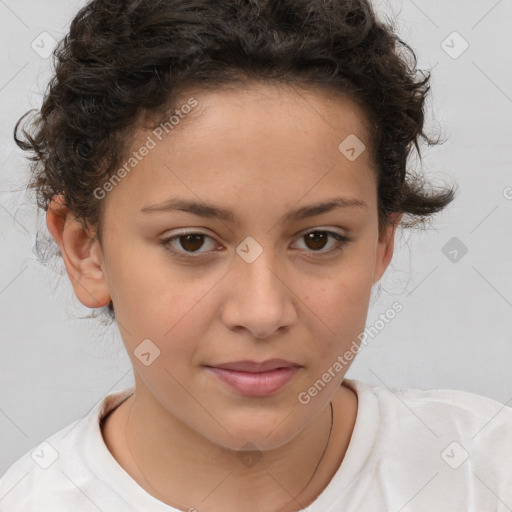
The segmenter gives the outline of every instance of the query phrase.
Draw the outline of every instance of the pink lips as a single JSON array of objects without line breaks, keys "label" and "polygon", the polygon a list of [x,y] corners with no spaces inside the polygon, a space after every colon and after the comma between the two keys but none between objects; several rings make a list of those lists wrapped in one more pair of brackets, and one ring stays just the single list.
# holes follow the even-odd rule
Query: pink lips
[{"label": "pink lips", "polygon": [[213,366],[207,366],[208,371],[209,370],[235,390],[246,396],[266,396],[277,392],[289,382],[296,372],[300,369],[299,365],[280,359],[273,359],[259,363],[250,361],[241,361],[221,364]]}]

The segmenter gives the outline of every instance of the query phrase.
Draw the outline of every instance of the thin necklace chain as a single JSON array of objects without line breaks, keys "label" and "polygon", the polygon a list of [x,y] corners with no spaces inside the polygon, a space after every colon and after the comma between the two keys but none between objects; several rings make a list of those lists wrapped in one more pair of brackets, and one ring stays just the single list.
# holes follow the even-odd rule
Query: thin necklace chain
[{"label": "thin necklace chain", "polygon": [[[165,497],[151,485],[131,451],[129,445],[127,433],[128,425],[135,404],[135,400],[134,400],[127,419],[125,426],[125,438],[126,446],[131,457],[133,461],[136,465],[141,475],[146,483],[152,490],[155,493],[165,502]],[[305,489],[309,486],[315,475],[324,457],[328,447],[330,441],[333,428],[333,406],[331,400],[330,404],[331,420],[329,433],[326,444],[320,457],[311,476],[306,484],[303,488],[295,497],[303,493]]]}]

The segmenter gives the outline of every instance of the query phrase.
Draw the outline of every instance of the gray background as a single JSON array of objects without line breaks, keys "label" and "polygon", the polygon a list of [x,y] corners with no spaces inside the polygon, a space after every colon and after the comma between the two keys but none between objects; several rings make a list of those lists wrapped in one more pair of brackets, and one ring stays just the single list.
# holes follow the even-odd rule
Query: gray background
[{"label": "gray background", "polygon": [[[419,68],[432,68],[432,89],[428,105],[428,133],[449,138],[443,146],[423,150],[423,169],[434,184],[458,182],[459,194],[447,211],[436,217],[428,232],[404,232],[398,236],[395,257],[381,282],[381,293],[375,295],[368,317],[369,326],[397,300],[403,305],[403,311],[363,347],[347,376],[382,385],[427,388],[453,388],[481,394],[512,404],[512,182],[510,141],[512,134],[512,70],[510,52],[512,45],[512,0],[449,1],[445,0],[374,1],[378,12],[399,14],[399,34],[417,52]],[[45,229],[44,219],[23,192],[28,168],[11,138],[15,121],[29,108],[39,107],[50,73],[51,59],[37,53],[32,44],[41,46],[42,31],[58,40],[65,34],[71,19],[83,2],[63,0],[0,0],[0,108],[0,262],[0,475],[20,456],[65,425],[87,413],[106,393],[132,384],[131,367],[115,327],[107,327],[94,319],[80,319],[91,313],[76,300],[62,265],[52,269],[38,263],[33,251],[37,229]],[[456,31],[470,46],[461,56],[462,40],[452,32]],[[460,251],[463,243],[468,253]]]}]

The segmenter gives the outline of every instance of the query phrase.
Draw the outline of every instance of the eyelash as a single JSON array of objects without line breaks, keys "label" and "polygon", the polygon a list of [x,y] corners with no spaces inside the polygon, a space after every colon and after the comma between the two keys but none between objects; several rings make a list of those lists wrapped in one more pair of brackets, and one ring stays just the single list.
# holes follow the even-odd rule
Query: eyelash
[{"label": "eyelash", "polygon": [[[183,252],[172,248],[171,243],[181,237],[188,235],[198,235],[213,240],[213,238],[206,233],[189,231],[191,232],[181,232],[165,239],[162,239],[160,243],[164,246],[165,249],[173,253],[176,257],[189,260],[202,258],[209,255],[206,253]],[[345,236],[333,231],[316,229],[301,234],[298,238],[299,239],[313,233],[323,233],[335,239],[338,243],[330,249],[326,251],[318,250],[319,251],[309,250],[310,253],[323,255],[330,254],[335,251],[341,251],[345,245],[351,242],[351,238]]]}]

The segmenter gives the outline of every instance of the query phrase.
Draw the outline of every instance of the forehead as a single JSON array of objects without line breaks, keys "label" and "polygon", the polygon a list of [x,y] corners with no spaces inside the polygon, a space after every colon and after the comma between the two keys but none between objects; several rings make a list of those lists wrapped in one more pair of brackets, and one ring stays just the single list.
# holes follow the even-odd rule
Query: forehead
[{"label": "forehead", "polygon": [[[175,197],[207,201],[232,206],[249,203],[265,199],[284,204],[297,204],[305,195],[310,203],[336,194],[355,197],[367,202],[375,189],[375,177],[368,136],[368,120],[359,106],[349,98],[319,90],[312,91],[289,86],[256,85],[212,91],[188,90],[175,103],[174,112],[182,105],[195,104],[165,129],[165,118],[160,128],[139,130],[131,146],[131,152],[135,152],[151,139],[152,148],[112,195],[120,194],[123,187],[131,189],[130,200],[141,208]],[[350,159],[345,152],[347,139],[361,153],[355,159]]]},{"label": "forehead", "polygon": [[[371,149],[369,142],[370,122],[363,108],[356,102],[341,92],[323,88],[307,88],[277,83],[254,82],[241,85],[227,85],[217,90],[209,91],[198,89],[182,93],[175,101],[175,108],[185,105],[194,97],[198,105],[173,128],[174,137],[170,137],[169,142],[186,143],[187,135],[196,136],[209,131],[216,131],[220,137],[224,131],[236,137],[241,137],[249,132],[253,136],[258,135],[260,144],[266,135],[279,133],[280,137],[273,139],[277,145],[291,135],[305,135],[312,144],[319,146],[322,141],[329,143],[343,135],[356,134],[367,143],[367,150]],[[194,134],[190,133],[181,137],[177,134],[191,121],[195,119]],[[164,124],[169,115],[160,120]],[[292,149],[284,147],[280,150]]]}]

